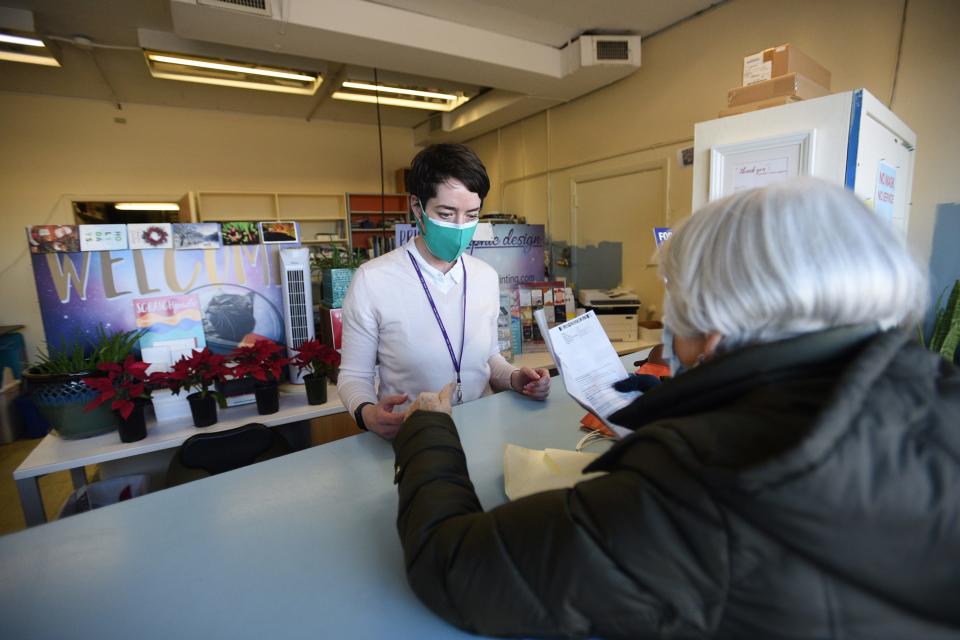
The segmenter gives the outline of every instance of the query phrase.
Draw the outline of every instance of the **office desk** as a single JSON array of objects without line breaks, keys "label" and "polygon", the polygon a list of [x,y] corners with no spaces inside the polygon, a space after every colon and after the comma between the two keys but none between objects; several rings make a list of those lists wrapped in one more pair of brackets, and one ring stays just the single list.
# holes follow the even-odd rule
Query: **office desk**
[{"label": "office desk", "polygon": [[263,416],[257,414],[255,404],[245,405],[219,410],[219,421],[210,427],[198,428],[194,426],[190,417],[158,423],[152,418],[147,419],[147,438],[133,443],[122,443],[116,431],[84,439],[66,440],[53,433],[47,435],[13,473],[28,528],[46,521],[39,485],[39,477],[57,471],[70,470],[75,489],[86,483],[85,466],[107,462],[178,447],[191,435],[220,431],[255,422],[271,427],[333,414],[345,411],[333,384],[328,386],[328,402],[322,405],[308,405],[303,385],[282,385],[280,399],[280,409],[277,413]]},{"label": "office desk", "polygon": [[[395,526],[397,501],[391,444],[368,432],[0,538],[0,619],[6,638],[257,638],[470,638],[436,617],[418,601],[406,583],[402,552]],[[505,442],[538,449],[548,446],[572,449],[581,435],[577,427],[583,411],[566,395],[558,379],[547,402],[541,403],[510,393],[497,394],[454,408],[471,476],[485,509],[504,503],[502,457]]]}]

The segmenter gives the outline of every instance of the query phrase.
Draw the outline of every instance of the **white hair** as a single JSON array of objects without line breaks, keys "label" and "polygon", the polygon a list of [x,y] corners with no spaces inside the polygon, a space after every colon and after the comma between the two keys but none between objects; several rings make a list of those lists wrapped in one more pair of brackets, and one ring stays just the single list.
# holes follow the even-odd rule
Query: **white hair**
[{"label": "white hair", "polygon": [[886,222],[863,204],[852,192],[818,179],[804,178],[739,193],[706,205],[685,222],[664,245],[660,271],[666,281],[664,321],[676,335],[687,337],[721,333],[723,349],[783,339],[804,333],[840,326],[871,323],[885,329],[923,316],[927,297],[926,281],[902,242]]}]

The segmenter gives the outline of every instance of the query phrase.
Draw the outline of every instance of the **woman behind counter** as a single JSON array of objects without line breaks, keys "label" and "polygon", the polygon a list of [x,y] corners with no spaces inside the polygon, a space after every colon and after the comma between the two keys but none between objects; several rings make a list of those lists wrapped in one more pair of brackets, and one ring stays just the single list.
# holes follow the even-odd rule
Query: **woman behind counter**
[{"label": "woman behind counter", "polygon": [[[483,199],[489,190],[489,179],[482,163],[472,150],[460,144],[440,144],[424,148],[413,160],[407,186],[420,235],[399,248],[362,265],[355,274],[343,304],[343,349],[338,381],[338,394],[360,427],[392,439],[403,419],[402,409],[421,392],[435,390],[454,380],[453,402],[467,402],[492,392],[511,389],[541,401],[549,394],[550,378],[547,369],[515,368],[500,355],[497,338],[497,322],[499,311],[499,279],[495,269],[465,253],[475,232]],[[374,390],[375,365],[379,364],[380,392]]]},{"label": "woman behind counter", "polygon": [[960,637],[960,374],[955,366],[911,341],[911,324],[924,314],[926,284],[889,225],[849,192],[822,182],[807,180],[741,193],[705,206],[671,237],[661,261],[666,287],[664,322],[676,337],[664,343],[677,376],[649,391],[610,420],[636,430],[586,469],[608,473],[568,489],[535,494],[484,513],[473,490],[445,393],[419,397],[394,443],[399,481],[399,529],[411,587],[432,610],[456,626],[484,635],[578,637],[947,639]]}]

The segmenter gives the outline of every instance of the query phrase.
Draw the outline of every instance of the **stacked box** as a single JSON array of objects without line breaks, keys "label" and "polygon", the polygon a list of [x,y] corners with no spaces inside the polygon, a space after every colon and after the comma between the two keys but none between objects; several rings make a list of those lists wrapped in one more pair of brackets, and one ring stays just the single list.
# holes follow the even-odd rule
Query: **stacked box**
[{"label": "stacked box", "polygon": [[743,63],[742,86],[731,89],[728,93],[727,109],[722,110],[719,115],[723,117],[791,103],[801,100],[820,97],[830,94],[831,73],[793,45],[785,44],[745,56]]},{"label": "stacked box", "polygon": [[829,90],[798,73],[794,72],[789,74],[747,86],[731,89],[728,93],[728,107],[735,107],[747,105],[760,101],[767,101],[777,98],[811,99],[824,96],[829,94]]},{"label": "stacked box", "polygon": [[815,83],[829,90],[831,82],[831,72],[825,68],[794,46],[788,43],[744,57],[743,68],[742,86],[747,86],[779,77],[792,73],[799,73]]}]

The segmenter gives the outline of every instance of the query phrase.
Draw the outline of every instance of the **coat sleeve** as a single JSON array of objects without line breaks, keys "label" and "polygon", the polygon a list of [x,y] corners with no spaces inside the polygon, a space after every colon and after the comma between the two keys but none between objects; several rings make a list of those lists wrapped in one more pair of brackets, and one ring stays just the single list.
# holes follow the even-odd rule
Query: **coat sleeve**
[{"label": "coat sleeve", "polygon": [[721,515],[700,486],[674,464],[652,465],[649,476],[626,468],[563,490],[535,494],[484,513],[468,477],[465,457],[452,419],[444,414],[419,411],[407,420],[395,441],[399,495],[398,528],[404,552],[408,581],[419,598],[438,615],[454,625],[474,633],[503,636],[701,637],[715,629],[722,613],[727,581],[727,542]]}]

